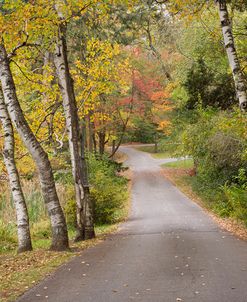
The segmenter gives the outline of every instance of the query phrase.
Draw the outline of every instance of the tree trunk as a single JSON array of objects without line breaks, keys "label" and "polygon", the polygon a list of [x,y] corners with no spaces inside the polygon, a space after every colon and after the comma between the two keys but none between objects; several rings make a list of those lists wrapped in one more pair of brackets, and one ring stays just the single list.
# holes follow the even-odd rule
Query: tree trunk
[{"label": "tree trunk", "polygon": [[167,79],[167,80],[171,81],[172,79],[171,75],[167,70],[162,59],[162,57],[158,50],[155,47],[153,43],[153,41],[150,28],[150,22],[148,21],[147,29],[146,29],[148,40],[149,46],[153,53],[153,54],[156,58],[160,64],[161,66],[162,71]]},{"label": "tree trunk", "polygon": [[116,142],[115,138],[112,142],[112,154],[115,154]]},{"label": "tree trunk", "polygon": [[242,110],[246,110],[247,106],[247,100],[246,85],[245,81],[240,65],[235,46],[231,23],[228,12],[227,5],[225,0],[216,0],[217,5],[223,34],[224,42],[228,58],[229,64],[231,68],[233,75],[237,96],[239,100],[239,105]]},{"label": "tree trunk", "polygon": [[129,115],[123,125],[123,127],[122,132],[118,143],[116,146],[116,141],[114,141],[114,143],[112,147],[112,152],[110,156],[108,157],[111,158],[115,155],[122,143],[127,127],[129,121],[130,115]]},{"label": "tree trunk", "polygon": [[81,123],[81,134],[80,132],[81,138],[80,137],[81,141],[81,150],[89,150],[88,147],[89,143],[88,145],[88,137],[89,135],[87,129],[87,117],[83,117],[85,118],[82,118]]},{"label": "tree trunk", "polygon": [[[92,223],[94,219],[86,216],[91,214],[87,210],[88,206],[87,203],[90,199],[89,194],[88,178],[85,169],[86,165],[85,160],[85,156],[81,157],[80,142],[80,133],[78,113],[73,84],[69,69],[67,56],[66,33],[66,24],[61,23],[59,27],[58,41],[56,47],[54,58],[54,62],[58,78],[60,90],[62,95],[64,109],[69,140],[69,146],[71,158],[72,172],[75,183],[77,218],[77,234],[75,239],[76,241],[83,240],[88,236],[86,228],[88,218]],[[95,234],[91,232],[91,239]],[[89,228],[94,229],[93,224]]]},{"label": "tree trunk", "polygon": [[5,101],[9,115],[21,138],[35,161],[39,175],[43,197],[48,210],[48,213],[51,221],[52,233],[52,239],[51,250],[64,250],[68,248],[68,236],[66,222],[57,194],[51,165],[47,155],[31,130],[25,118],[17,97],[15,86],[10,68],[9,60],[3,42],[0,46],[0,78]]},{"label": "tree trunk", "polygon": [[100,131],[98,134],[99,140],[99,154],[102,155],[104,154],[105,148],[105,136],[106,136],[104,131]]},{"label": "tree trunk", "polygon": [[92,114],[93,116],[93,112],[91,109],[90,111],[86,117],[85,121],[87,126],[86,126],[88,131],[88,135],[87,137],[88,141],[87,146],[90,153],[96,153],[96,147],[95,130],[94,122],[91,120]]},{"label": "tree trunk", "polygon": [[88,150],[91,154],[93,151],[93,145],[92,130],[91,118],[91,114],[89,113],[88,113],[85,120],[86,123],[86,127],[88,131],[88,135],[87,136],[88,140],[87,147],[88,145]]},{"label": "tree trunk", "polygon": [[158,153],[158,143],[156,139],[155,138],[154,149],[154,153]]},{"label": "tree trunk", "polygon": [[94,204],[90,194],[88,179],[88,172],[85,155],[85,144],[84,146],[85,141],[86,140],[82,139],[81,160],[81,168],[83,172],[84,195],[83,206],[83,211],[84,231],[84,238],[85,240],[90,239],[95,237],[94,224]]},{"label": "tree trunk", "polygon": [[96,133],[95,129],[95,125],[94,122],[91,122],[92,134],[93,147],[93,151],[96,155],[97,151],[97,145],[96,136],[95,131]]},{"label": "tree trunk", "polygon": [[17,223],[18,245],[18,253],[32,250],[31,236],[30,235],[29,220],[27,208],[19,177],[18,171],[16,167],[14,152],[15,152],[15,147],[14,134],[12,124],[5,104],[3,94],[0,86],[0,118],[2,125],[4,133],[4,141],[3,152],[4,162],[8,173],[9,183],[16,211]]}]

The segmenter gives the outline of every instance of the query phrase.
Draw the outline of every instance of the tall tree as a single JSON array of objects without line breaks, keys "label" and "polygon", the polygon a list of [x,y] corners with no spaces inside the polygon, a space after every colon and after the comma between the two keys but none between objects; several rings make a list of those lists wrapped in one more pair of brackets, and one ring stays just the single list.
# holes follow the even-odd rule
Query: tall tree
[{"label": "tall tree", "polygon": [[8,175],[10,187],[16,211],[17,223],[18,245],[18,251],[19,253],[32,250],[32,246],[30,233],[28,212],[24,196],[22,189],[18,172],[15,161],[15,148],[14,133],[11,121],[4,101],[4,97],[2,92],[2,88],[0,86],[0,121],[1,121],[4,134],[4,140],[3,153],[4,161]]},{"label": "tall tree", "polygon": [[67,129],[69,138],[69,145],[72,168],[72,172],[75,183],[75,187],[77,211],[77,234],[75,239],[76,241],[80,240],[89,239],[95,237],[93,217],[93,204],[90,195],[88,180],[87,167],[84,154],[84,150],[80,150],[81,145],[80,142],[80,131],[78,113],[74,90],[74,85],[70,73],[67,55],[66,30],[66,22],[62,14],[59,10],[59,5],[57,9],[60,20],[56,47],[54,57],[54,61],[55,65],[62,97]]},{"label": "tall tree", "polygon": [[225,46],[228,58],[230,67],[232,71],[235,84],[235,87],[240,107],[243,111],[247,109],[247,89],[246,84],[241,68],[235,45],[230,18],[229,17],[227,5],[226,0],[216,0],[217,5],[220,19],[224,41]]},{"label": "tall tree", "polygon": [[10,67],[10,61],[5,48],[3,38],[0,45],[0,79],[2,86],[4,97],[8,112],[13,123],[21,138],[35,161],[39,175],[43,197],[48,210],[48,213],[51,221],[52,235],[52,239],[51,250],[63,250],[68,248],[68,236],[66,222],[57,194],[51,165],[48,156],[35,136],[26,120],[17,97],[15,85]]},{"label": "tall tree", "polygon": [[[240,63],[235,45],[234,37],[232,30],[232,23],[229,16],[228,10],[227,3],[231,3],[231,1],[223,0],[206,1],[196,0],[184,0],[186,1],[176,0],[172,1],[166,0],[161,1],[153,0],[157,3],[161,4],[166,4],[168,9],[173,13],[178,14],[182,17],[186,17],[190,19],[192,15],[197,15],[202,12],[205,7],[207,7],[206,4],[211,4],[215,2],[217,6],[222,29],[224,44],[226,51],[230,67],[233,75],[236,93],[239,101],[239,105],[242,110],[246,110],[247,106],[247,87],[245,79],[243,73],[241,69]],[[233,1],[232,5],[240,9],[245,9],[246,6],[244,1]]]}]

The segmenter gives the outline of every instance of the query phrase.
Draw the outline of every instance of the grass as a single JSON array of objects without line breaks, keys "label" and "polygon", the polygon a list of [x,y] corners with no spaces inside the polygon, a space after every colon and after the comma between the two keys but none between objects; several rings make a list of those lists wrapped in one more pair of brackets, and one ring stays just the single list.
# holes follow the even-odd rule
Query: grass
[{"label": "grass", "polygon": [[162,159],[171,157],[171,155],[168,151],[164,152],[161,152],[155,153],[155,147],[153,146],[144,146],[146,145],[142,146],[135,147],[136,149],[141,151],[144,152],[150,153],[152,157],[158,159]]},{"label": "grass", "polygon": [[177,168],[188,169],[193,168],[194,164],[194,163],[192,159],[181,159],[183,160],[178,160],[173,162],[162,164],[161,166],[164,168],[168,167],[169,168]]}]

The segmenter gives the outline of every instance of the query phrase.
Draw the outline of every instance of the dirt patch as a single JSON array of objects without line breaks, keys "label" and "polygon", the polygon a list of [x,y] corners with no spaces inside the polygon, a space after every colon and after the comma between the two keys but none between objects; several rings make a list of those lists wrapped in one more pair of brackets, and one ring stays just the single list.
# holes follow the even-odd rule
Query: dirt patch
[{"label": "dirt patch", "polygon": [[189,169],[173,168],[163,168],[162,170],[162,174],[169,180],[173,183],[175,184],[175,179],[180,177],[189,175]]},{"label": "dirt patch", "polygon": [[247,230],[246,226],[242,223],[231,218],[222,218],[218,216],[205,206],[205,202],[194,192],[189,184],[184,181],[183,177],[190,175],[192,169],[168,168],[164,168],[161,172],[162,175],[181,190],[188,197],[201,206],[208,215],[213,218],[215,222],[219,225],[221,229],[226,230],[240,238],[247,241]]}]

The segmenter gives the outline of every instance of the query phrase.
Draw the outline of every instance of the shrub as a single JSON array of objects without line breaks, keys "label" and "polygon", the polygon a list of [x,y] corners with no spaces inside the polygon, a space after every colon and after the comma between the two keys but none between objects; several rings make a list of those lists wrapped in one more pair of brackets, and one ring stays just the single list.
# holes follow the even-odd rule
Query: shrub
[{"label": "shrub", "polygon": [[95,203],[95,216],[96,224],[109,224],[118,222],[121,218],[124,206],[126,201],[128,197],[127,188],[127,180],[123,177],[119,175],[120,166],[112,161],[110,161],[106,156],[101,159],[97,159],[94,155],[89,155],[89,172],[91,188],[91,195]]},{"label": "shrub", "polygon": [[247,193],[246,189],[244,189],[235,185],[233,185],[229,187],[225,185],[223,189],[223,191],[227,199],[227,205],[228,209],[231,209],[229,215],[230,216],[237,219],[244,221],[247,227]]},{"label": "shrub", "polygon": [[181,150],[183,155],[189,155],[193,157],[197,167],[197,174],[192,181],[192,187],[207,203],[212,209],[220,215],[226,217],[232,217],[243,221],[247,224],[247,178],[246,174],[247,166],[247,158],[246,154],[247,147],[246,116],[241,114],[237,111],[227,112],[219,112],[209,109],[205,110],[197,109],[198,118],[195,123],[187,125],[181,136],[182,142],[182,146]]},{"label": "shrub", "polygon": [[[125,169],[122,165],[107,158],[107,156],[99,157],[97,155],[89,154],[88,157],[89,174],[91,198],[92,198],[95,205],[95,223],[99,225],[116,223],[122,219],[125,203],[128,197],[127,188],[127,180],[118,173]],[[67,202],[64,208],[68,226],[73,228],[76,224],[76,205],[73,186],[68,186],[66,194]]]},{"label": "shrub", "polygon": [[231,181],[238,174],[238,170],[242,168],[247,168],[247,162],[244,156],[246,148],[246,117],[241,117],[238,112],[219,112],[210,109],[206,110],[198,110],[198,119],[196,123],[187,126],[187,129],[181,134],[182,144],[182,150],[183,154],[192,156],[197,165],[199,175],[204,182],[215,182],[220,185],[224,185],[226,181]]},{"label": "shrub", "polygon": [[75,198],[73,199],[69,199],[66,204],[64,208],[64,210],[66,218],[67,225],[72,228],[76,226],[76,203]]}]

